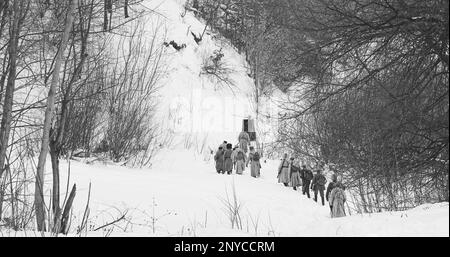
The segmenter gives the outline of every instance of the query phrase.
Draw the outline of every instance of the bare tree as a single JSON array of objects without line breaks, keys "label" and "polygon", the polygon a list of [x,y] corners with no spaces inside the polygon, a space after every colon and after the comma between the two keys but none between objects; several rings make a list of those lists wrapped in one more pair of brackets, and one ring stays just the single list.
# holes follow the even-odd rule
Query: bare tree
[{"label": "bare tree", "polygon": [[350,187],[355,187],[358,199],[367,211],[378,208],[397,209],[410,207],[424,202],[448,200],[448,86],[448,9],[448,1],[388,1],[352,0],[340,1],[334,0],[312,1],[305,0],[259,1],[246,0],[242,1],[223,1],[218,11],[210,7],[207,1],[199,1],[203,7],[202,18],[214,17],[210,25],[230,40],[236,48],[244,52],[250,65],[249,74],[255,81],[255,103],[258,111],[259,96],[271,93],[274,86],[291,96],[284,104],[280,119],[279,139],[274,146],[283,149],[289,149],[310,162],[322,161],[335,165],[338,173],[344,174]]},{"label": "bare tree", "polygon": [[[13,5],[8,9],[10,14],[9,21],[11,22],[10,33],[10,41],[8,45],[8,77],[4,97],[3,108],[0,131],[0,181],[5,169],[6,152],[8,147],[12,120],[13,102],[13,98],[15,87],[17,64],[18,48],[21,25],[20,18],[25,10],[26,13],[26,7],[24,1],[14,1]],[[0,8],[3,12],[5,18],[8,8],[7,3],[1,3]],[[3,191],[4,190],[0,189],[0,218],[2,213]],[[2,91],[3,91],[3,85],[5,77],[3,75],[0,82],[2,85]],[[0,94],[3,98],[3,92],[1,92]],[[4,25],[2,21],[2,31]]]},{"label": "bare tree", "polygon": [[[45,231],[45,205],[43,193],[44,185],[44,171],[49,145],[51,124],[54,114],[55,109],[56,89],[59,82],[60,70],[65,49],[66,49],[72,27],[74,16],[74,12],[77,4],[76,0],[72,0],[68,10],[63,34],[61,36],[61,41],[55,61],[52,75],[52,79],[49,90],[47,100],[47,107],[45,113],[41,150],[39,156],[36,174],[35,199],[36,217],[38,231]],[[59,174],[53,174],[54,192],[54,201],[56,208],[60,208],[59,205]],[[59,214],[60,210],[56,209],[55,213]]]},{"label": "bare tree", "polygon": [[200,75],[206,75],[210,79],[217,85],[221,87],[227,87],[233,91],[235,84],[231,76],[235,72],[228,64],[224,58],[224,54],[220,48],[219,50],[215,50],[211,56],[207,56],[203,57],[202,70]]},{"label": "bare tree", "polygon": [[129,160],[135,157],[142,152],[147,152],[153,145],[157,135],[153,115],[155,106],[154,95],[159,86],[159,82],[164,70],[162,59],[164,48],[156,43],[157,36],[160,32],[158,28],[150,40],[146,40],[141,32],[144,28],[141,24],[137,23],[132,26],[128,37],[120,39],[117,45],[117,53],[121,54],[115,61],[114,66],[110,67],[105,77],[107,77],[107,83],[112,85],[108,95],[109,98],[107,116],[107,127],[105,133],[105,141],[107,145],[107,150],[110,154],[111,158],[116,162]]},{"label": "bare tree", "polygon": [[[39,1],[0,1],[0,103],[3,107],[0,114],[2,120],[0,131],[0,158],[1,162],[0,175],[0,218],[5,219],[15,229],[23,228],[24,224],[29,224],[29,217],[34,218],[34,212],[29,210],[33,205],[29,203],[30,194],[24,192],[35,181],[35,204],[39,230],[45,230],[45,216],[49,217],[49,228],[56,233],[67,231],[67,216],[70,209],[71,201],[60,202],[59,158],[65,155],[69,157],[76,149],[83,148],[89,153],[96,145],[97,128],[100,122],[99,114],[110,86],[105,84],[105,74],[106,57],[103,52],[107,45],[107,37],[102,29],[103,24],[101,19],[106,1],[108,17],[107,31],[115,31],[120,35],[119,28],[142,15],[127,8],[141,1],[76,0],[79,6],[71,11],[69,3],[65,2]],[[53,186],[49,209],[44,202],[45,187],[43,179],[45,159],[50,151],[53,174]],[[124,17],[135,16],[131,19],[111,18],[112,12],[123,8]],[[50,86],[48,97],[41,97],[40,92]],[[38,170],[34,180],[28,170]],[[39,150],[40,154],[37,168],[34,161]],[[68,13],[72,14],[73,24],[67,24],[70,20]],[[39,117],[43,116],[45,109],[44,127]],[[70,196],[76,196],[74,191]]]},{"label": "bare tree", "polygon": [[292,40],[288,41],[291,49],[295,49],[284,65],[288,72],[277,72],[279,78],[288,84],[292,97],[285,107],[284,125],[280,134],[280,142],[290,146],[304,156],[317,158],[336,165],[337,172],[343,174],[350,188],[354,188],[364,211],[408,209],[422,203],[448,200],[448,88],[444,85],[448,84],[448,1],[425,2],[419,1],[380,3],[373,1],[338,1],[328,0],[316,3],[288,1],[281,2],[290,15],[282,17],[277,24],[291,33]]}]

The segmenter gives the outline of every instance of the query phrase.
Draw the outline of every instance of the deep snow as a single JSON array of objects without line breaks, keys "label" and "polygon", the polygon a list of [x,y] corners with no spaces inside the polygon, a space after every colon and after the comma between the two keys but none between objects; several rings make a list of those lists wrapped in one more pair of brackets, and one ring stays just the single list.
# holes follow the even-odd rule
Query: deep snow
[{"label": "deep snow", "polygon": [[[328,206],[322,206],[298,192],[277,183],[276,175],[278,164],[277,160],[262,164],[262,178],[256,179],[251,177],[248,169],[243,176],[235,175],[222,175],[215,173],[213,161],[204,161],[202,156],[197,156],[189,151],[181,151],[177,153],[171,153],[169,158],[150,169],[135,170],[122,167],[106,166],[99,164],[92,166],[72,162],[73,177],[80,187],[78,196],[77,207],[80,208],[85,200],[82,196],[86,194],[86,185],[92,180],[92,210],[111,210],[111,206],[133,209],[132,214],[136,223],[148,221],[153,211],[153,199],[157,203],[155,216],[161,216],[170,213],[159,220],[155,234],[150,226],[132,226],[126,234],[118,233],[112,235],[181,236],[449,236],[449,203],[421,206],[410,211],[359,215],[331,220]],[[232,229],[222,201],[228,194],[231,200],[233,184],[236,188],[237,197],[242,204],[241,214],[243,229]],[[147,212],[149,216],[142,215],[141,211]]]},{"label": "deep snow", "polygon": [[[270,161],[262,164],[262,177],[257,179],[251,177],[248,169],[243,176],[216,174],[212,160],[205,161],[204,157],[189,151],[178,151],[177,153],[171,152],[169,159],[159,163],[150,169],[135,169],[100,163],[88,164],[77,161],[71,161],[71,183],[77,183],[78,190],[73,212],[74,216],[71,235],[75,236],[76,227],[80,222],[87,199],[89,183],[92,183],[90,206],[90,231],[82,236],[268,236],[449,236],[449,207],[448,203],[421,206],[409,211],[356,215],[335,219],[330,218],[328,206],[323,206],[293,190],[277,183],[276,174],[278,162]],[[232,200],[233,183],[241,206],[242,229],[233,229],[224,208],[223,200],[229,195]],[[120,213],[128,210],[127,221],[123,221],[98,232],[91,231],[120,217]],[[3,236],[24,236],[24,233],[2,231]],[[67,170],[68,162],[62,162],[62,170]],[[157,218],[153,231],[152,217]],[[28,231],[27,236],[36,235]]]}]

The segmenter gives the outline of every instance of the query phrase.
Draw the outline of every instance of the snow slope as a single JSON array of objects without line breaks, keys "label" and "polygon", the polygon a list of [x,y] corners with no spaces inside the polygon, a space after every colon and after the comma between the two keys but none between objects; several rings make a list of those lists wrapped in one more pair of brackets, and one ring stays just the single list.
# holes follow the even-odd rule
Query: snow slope
[{"label": "snow slope", "polygon": [[[157,120],[162,122],[161,126],[167,131],[172,132],[173,144],[169,146],[186,148],[185,144],[215,149],[220,142],[227,140],[233,144],[237,143],[237,137],[242,128],[242,119],[255,115],[250,98],[253,81],[247,74],[245,59],[235,51],[228,41],[207,30],[201,42],[197,45],[192,34],[201,35],[206,26],[189,12],[182,17],[184,1],[162,0],[157,1],[145,1],[144,4],[147,8],[155,10],[165,28],[164,33],[166,42],[175,41],[179,46],[185,43],[186,47],[178,51],[171,46],[167,47],[165,59],[167,66],[167,74],[162,82],[163,86],[159,92],[159,102]],[[202,74],[203,63],[220,49],[224,55],[223,59],[227,68],[231,69],[229,76],[234,85],[219,85],[213,76]]]}]

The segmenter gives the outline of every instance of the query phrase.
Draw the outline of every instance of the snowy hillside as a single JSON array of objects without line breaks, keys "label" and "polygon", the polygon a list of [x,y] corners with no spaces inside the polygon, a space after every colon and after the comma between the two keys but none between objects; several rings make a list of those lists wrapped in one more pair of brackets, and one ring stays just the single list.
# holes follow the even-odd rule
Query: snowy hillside
[{"label": "snowy hillside", "polygon": [[[184,10],[181,1],[147,1],[143,4],[148,8],[155,9],[158,17],[165,28],[164,34],[166,43],[173,41],[180,46],[186,46],[179,51],[171,46],[167,46],[165,59],[167,64],[167,73],[162,83],[163,87],[159,91],[158,121],[163,121],[162,128],[166,131],[172,132],[172,147],[179,147],[183,148],[190,147],[199,148],[204,147],[214,149],[223,139],[237,144],[237,137],[242,128],[242,119],[255,116],[251,101],[252,78],[248,77],[245,61],[226,40],[217,35],[212,34],[209,30],[206,31],[201,42],[197,44],[194,38],[193,34],[200,36],[205,29],[205,25],[188,12],[182,17]],[[216,51],[221,51],[223,55],[223,62],[230,71],[228,75],[231,85],[220,85],[214,77],[207,74],[202,73],[204,62],[213,56]]]}]

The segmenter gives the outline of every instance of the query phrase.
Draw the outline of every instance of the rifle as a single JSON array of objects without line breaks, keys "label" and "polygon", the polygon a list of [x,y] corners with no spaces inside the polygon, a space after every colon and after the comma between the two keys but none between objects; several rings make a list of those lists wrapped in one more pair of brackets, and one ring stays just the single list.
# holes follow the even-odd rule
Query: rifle
[{"label": "rifle", "polygon": [[283,159],[282,165],[280,167],[278,173],[278,177],[280,175],[282,170],[284,166],[284,164],[286,160],[287,159]]}]

